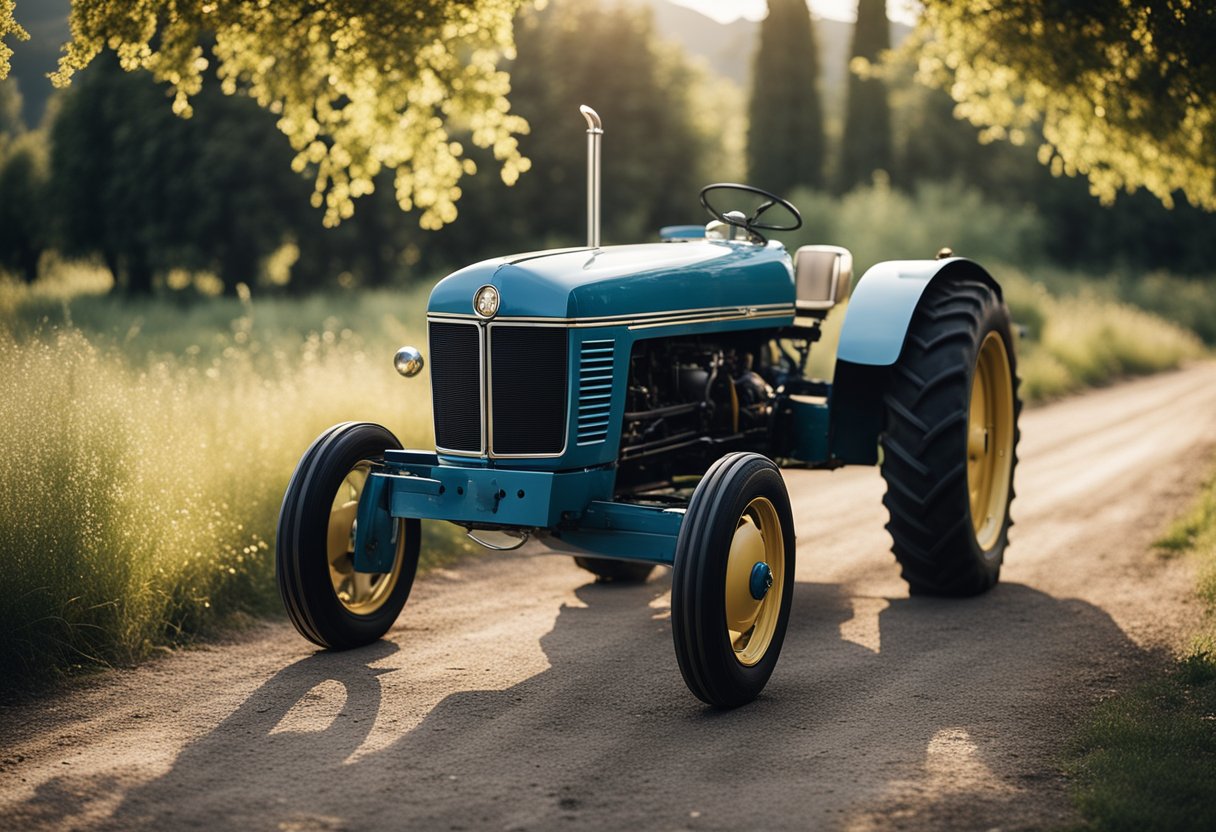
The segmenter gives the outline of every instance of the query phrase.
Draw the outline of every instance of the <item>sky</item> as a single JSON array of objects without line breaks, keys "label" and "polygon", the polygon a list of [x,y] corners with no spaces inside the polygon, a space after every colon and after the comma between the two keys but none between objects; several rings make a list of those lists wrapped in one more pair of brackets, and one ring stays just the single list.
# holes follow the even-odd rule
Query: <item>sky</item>
[{"label": "sky", "polygon": [[[693,8],[721,22],[729,22],[740,17],[757,20],[764,16],[766,8],[766,0],[672,0],[677,4]],[[818,16],[840,20],[851,21],[856,20],[856,0],[810,0],[809,5]],[[910,24],[915,21],[915,15],[909,8],[911,4],[906,0],[888,0],[888,15],[893,19]]]}]

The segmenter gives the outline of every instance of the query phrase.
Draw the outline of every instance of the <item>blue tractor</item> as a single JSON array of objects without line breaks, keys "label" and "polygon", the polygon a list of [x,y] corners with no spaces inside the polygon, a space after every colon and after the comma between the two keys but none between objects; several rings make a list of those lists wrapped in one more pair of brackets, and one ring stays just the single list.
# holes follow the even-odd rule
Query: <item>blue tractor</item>
[{"label": "blue tractor", "polygon": [[[882,466],[894,553],[912,592],[956,596],[980,594],[996,584],[1007,543],[1020,410],[1011,321],[998,284],[979,264],[943,252],[936,260],[885,262],[868,269],[849,299],[831,382],[806,377],[807,360],[825,318],[850,292],[852,263],[847,249],[808,245],[791,254],[764,233],[797,229],[802,219],[789,201],[749,185],[711,184],[700,195],[710,223],[664,229],[662,242],[608,247],[599,243],[599,117],[584,107],[588,136],[588,245],[491,259],[457,271],[436,284],[426,309],[436,449],[405,449],[385,427],[369,423],[341,423],[322,434],[302,456],[284,496],[275,547],[278,582],[290,618],[303,636],[324,648],[345,649],[372,642],[387,633],[407,600],[419,558],[421,520],[454,522],[489,549],[511,549],[534,537],[607,582],[644,582],[657,564],[672,568],[671,623],[678,665],[691,692],[714,707],[735,707],[756,698],[774,670],[787,626],[795,574],[795,525],[780,467]],[[413,377],[424,367],[421,351],[405,346],[394,357],[399,373]]]}]

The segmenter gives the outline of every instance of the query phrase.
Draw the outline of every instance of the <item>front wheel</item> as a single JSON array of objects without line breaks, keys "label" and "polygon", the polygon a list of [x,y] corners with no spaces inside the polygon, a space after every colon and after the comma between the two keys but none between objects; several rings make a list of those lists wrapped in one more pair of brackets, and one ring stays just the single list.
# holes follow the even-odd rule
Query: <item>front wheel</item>
[{"label": "front wheel", "polygon": [[1008,310],[991,285],[972,281],[935,283],[929,287],[916,310],[886,398],[888,424],[882,439],[882,474],[888,487],[883,501],[889,511],[893,550],[912,592],[962,597],[982,593],[997,583],[1007,543],[1019,431],[1016,364]]},{"label": "front wheel", "polygon": [[792,515],[785,484],[775,464],[760,454],[740,452],[727,455],[711,466],[693,494],[678,536],[672,578],[672,627],[677,659],[685,682],[693,694],[708,704],[724,708],[734,708],[755,699],[767,683],[777,661],[789,619],[795,572],[795,540]]},{"label": "front wheel", "polygon": [[303,636],[323,648],[344,649],[374,642],[390,629],[407,600],[417,568],[420,549],[420,524],[418,520],[397,520],[392,542],[396,549],[390,570],[384,573],[367,573],[354,571],[355,522],[360,496],[371,472],[382,463],[384,450],[402,448],[395,436],[383,426],[369,423],[342,423],[323,433],[304,454],[290,480],[280,513],[276,541],[276,576],[280,593],[292,623]]}]

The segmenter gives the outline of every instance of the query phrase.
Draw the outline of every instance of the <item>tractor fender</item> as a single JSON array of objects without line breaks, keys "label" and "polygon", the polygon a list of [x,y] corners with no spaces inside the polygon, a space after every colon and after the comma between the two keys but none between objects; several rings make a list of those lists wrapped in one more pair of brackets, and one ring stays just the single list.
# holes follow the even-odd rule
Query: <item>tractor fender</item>
[{"label": "tractor fender", "polygon": [[890,371],[902,352],[910,322],[924,292],[935,281],[979,280],[992,286],[1000,298],[1002,291],[996,280],[978,264],[964,258],[883,262],[871,267],[859,281],[850,299],[840,336],[832,388],[829,427],[829,447],[833,458],[849,464],[875,464],[878,460],[878,437],[885,423],[884,398],[889,386]]}]

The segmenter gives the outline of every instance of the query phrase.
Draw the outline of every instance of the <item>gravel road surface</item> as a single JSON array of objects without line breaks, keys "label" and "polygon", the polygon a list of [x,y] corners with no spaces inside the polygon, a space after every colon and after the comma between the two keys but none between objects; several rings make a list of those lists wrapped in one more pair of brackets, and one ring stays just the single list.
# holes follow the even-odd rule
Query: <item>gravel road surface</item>
[{"label": "gravel road surface", "polygon": [[669,623],[669,578],[665,571],[640,588],[596,585],[566,557],[482,556],[425,576],[386,641],[340,655],[315,652],[287,624],[263,624],[232,640],[85,679],[44,700],[0,708],[0,827],[7,829],[471,830],[476,829],[1018,829],[1060,825],[1073,817],[1057,757],[1071,727],[1090,705],[1153,667],[1198,619],[1189,566],[1153,556],[1150,544],[1187,503],[1213,461],[1216,444],[1216,365],[1204,364],[1024,412],[1011,546],[1000,586],[984,597],[960,601],[909,598],[890,552],[877,469],[786,473],[798,522],[798,575],[791,623],[777,671],[759,701],[731,713],[706,709],[686,691],[675,662]]}]

